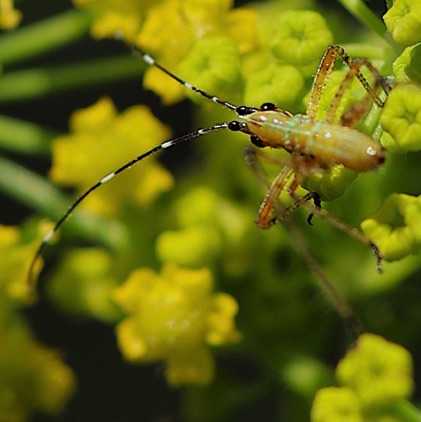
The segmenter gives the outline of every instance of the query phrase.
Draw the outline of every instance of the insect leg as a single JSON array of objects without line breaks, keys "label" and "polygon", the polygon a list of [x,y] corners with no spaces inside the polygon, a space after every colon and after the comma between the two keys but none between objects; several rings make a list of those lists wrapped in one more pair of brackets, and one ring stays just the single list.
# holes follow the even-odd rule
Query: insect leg
[{"label": "insect leg", "polygon": [[[328,109],[326,119],[329,122],[333,122],[338,107],[345,91],[349,86],[354,76],[358,77],[367,92],[366,96],[359,102],[346,111],[341,118],[341,124],[345,126],[356,126],[370,108],[373,102],[379,107],[384,107],[384,102],[377,93],[377,92],[381,86],[388,96],[391,88],[386,82],[382,75],[378,71],[367,59],[357,59],[349,64],[350,68],[338,89]],[[374,80],[373,87],[369,85],[367,80],[363,77],[360,70],[364,65],[374,76]]]},{"label": "insect leg", "polygon": [[[296,190],[305,177],[306,177],[312,172],[317,170],[316,166],[309,162],[300,160],[300,157],[296,157],[289,165],[285,165],[270,186],[265,197],[260,206],[257,221],[257,225],[261,228],[265,229],[283,221],[289,215],[299,207],[303,206],[311,212],[307,220],[311,224],[312,216],[316,215],[325,220],[334,227],[338,229],[364,244],[369,246],[375,256],[379,273],[383,272],[381,263],[384,258],[379,249],[371,239],[366,236],[360,231],[337,219],[321,208],[320,198],[318,194],[314,192],[310,192],[299,198],[294,194]],[[280,209],[278,199],[280,194],[286,187],[288,180],[295,172],[295,176],[288,189],[289,193],[294,200],[294,202],[286,208]],[[308,202],[314,200],[314,205]]]},{"label": "insect leg", "polygon": [[377,269],[379,273],[383,273],[382,264],[383,256],[379,249],[373,241],[365,235],[359,230],[332,216],[326,211],[322,209],[317,206],[313,206],[307,202],[301,203],[313,214],[318,216],[326,221],[334,227],[338,229],[364,244],[368,245],[375,256],[377,264]]},{"label": "insect leg", "polygon": [[308,104],[307,115],[314,119],[316,118],[317,111],[319,107],[319,103],[327,84],[327,81],[333,69],[336,59],[336,55],[335,51],[337,46],[329,46],[322,58],[315,76],[310,94],[310,98]]},{"label": "insect leg", "polygon": [[[259,181],[265,188],[266,196],[271,189],[271,185],[268,180],[268,177],[261,164],[261,159],[284,169],[289,167],[290,160],[281,159],[265,153],[259,149],[251,148],[250,147],[246,149],[246,162],[251,168]],[[267,220],[273,214],[277,214],[283,211],[278,198],[274,196],[270,203],[271,205],[267,204],[267,210],[263,212],[268,214]],[[260,227],[259,217],[261,216],[260,211],[265,201],[263,201],[259,208],[258,217],[256,223]],[[268,226],[272,225],[269,221]]]},{"label": "insect leg", "polygon": [[[391,87],[384,77],[380,73],[367,59],[360,59],[352,60],[342,47],[335,45],[331,45],[326,51],[321,61],[313,82],[307,113],[310,117],[315,118],[318,110],[320,99],[326,87],[328,79],[333,69],[336,60],[339,56],[345,64],[350,68],[349,76],[346,77],[347,81],[342,83],[343,87],[339,89],[334,101],[339,104],[342,95],[354,75],[358,78],[365,89],[374,101],[379,107],[383,107],[383,102],[361,72],[360,69],[364,64],[374,76],[376,84],[380,85],[387,94],[391,91]],[[326,120],[331,122],[333,119],[329,114],[334,115],[338,106],[332,105],[329,107],[331,109]]]},{"label": "insect leg", "polygon": [[[293,246],[304,260],[312,275],[317,285],[339,316],[343,319],[350,330],[353,337],[356,340],[360,334],[365,331],[359,319],[324,271],[317,259],[299,230],[291,220],[283,219],[282,223],[290,237]],[[268,190],[270,189],[270,184],[262,167],[258,159],[263,158],[274,164],[279,165],[281,160],[263,153],[262,151],[249,148],[246,149],[246,161],[264,187]],[[277,213],[277,210],[281,210],[281,206],[278,199],[274,204],[274,212]],[[305,201],[312,198],[308,197]],[[285,166],[285,160],[282,164]]]},{"label": "insect leg", "polygon": [[293,169],[287,165],[285,165],[278,174],[270,186],[259,208],[256,223],[259,228],[266,229],[277,223],[276,212],[275,213],[275,218],[273,215],[276,210],[276,204],[278,204],[278,199],[280,194],[286,186],[289,178],[293,175]]},{"label": "insect leg", "polygon": [[[261,151],[249,148],[246,153],[246,158],[247,162],[252,168],[258,178],[267,188],[266,194],[259,208],[257,222],[258,227],[265,229],[282,221],[302,204],[312,199],[317,207],[321,206],[320,198],[318,194],[314,192],[310,192],[298,199],[294,193],[306,176],[318,169],[313,163],[296,156],[290,160],[278,159]],[[258,164],[258,158],[263,159],[282,168],[270,186],[263,170]],[[294,202],[286,208],[282,208],[279,203],[279,196],[283,190],[287,187],[288,179],[295,174],[291,183],[288,187],[288,193],[293,198]],[[311,224],[312,215],[306,220]]]},{"label": "insect leg", "polygon": [[292,240],[292,245],[303,258],[313,277],[318,286],[337,313],[344,321],[348,327],[354,340],[357,340],[360,335],[365,331],[363,326],[360,320],[340,292],[335,286],[323,269],[300,231],[291,220],[285,220],[283,224]]},{"label": "insect leg", "polygon": [[[321,209],[321,200],[320,195],[316,192],[312,192],[313,196],[314,195],[312,199],[313,199],[314,206],[319,209]],[[310,213],[307,219],[307,223],[310,225],[313,225],[312,220],[314,216],[314,213]]]},{"label": "insect leg", "polygon": [[[252,168],[258,179],[266,188],[266,194],[259,207],[256,223],[259,228],[266,229],[270,227],[278,222],[276,216],[281,214],[285,211],[279,202],[279,196],[287,184],[288,180],[292,175],[294,171],[290,160],[284,160],[278,159],[259,150],[248,148],[246,151],[246,163]],[[259,159],[263,159],[282,168],[272,183],[269,184],[267,176],[260,164]]]}]

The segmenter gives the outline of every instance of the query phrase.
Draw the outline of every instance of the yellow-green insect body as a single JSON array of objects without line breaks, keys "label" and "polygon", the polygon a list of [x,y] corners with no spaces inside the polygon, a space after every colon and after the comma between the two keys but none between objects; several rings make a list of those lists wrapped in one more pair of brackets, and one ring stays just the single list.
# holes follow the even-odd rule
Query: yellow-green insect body
[{"label": "yellow-green insect body", "polygon": [[315,120],[304,114],[293,115],[280,109],[266,111],[257,111],[245,116],[241,116],[241,120],[245,122],[248,130],[261,141],[261,146],[266,146],[277,149],[282,148],[292,154],[306,157],[312,165],[324,169],[336,164],[341,164],[349,169],[359,172],[374,170],[385,161],[385,152],[383,147],[370,136],[352,128]]},{"label": "yellow-green insect body", "polygon": [[[148,65],[153,66],[189,90],[195,92],[201,96],[236,113],[236,119],[228,122],[217,123],[169,140],[139,155],[117,169],[104,176],[82,194],[68,209],[44,237],[31,262],[28,277],[31,286],[35,283],[37,262],[47,244],[79,204],[94,191],[137,163],[161,150],[169,149],[207,134],[221,130],[244,133],[250,136],[251,142],[259,148],[267,147],[285,150],[292,155],[290,162],[272,160],[282,164],[282,168],[272,183],[259,209],[257,224],[260,228],[267,228],[281,221],[295,209],[310,200],[315,203],[314,211],[342,230],[371,247],[376,256],[379,272],[382,254],[369,238],[320,212],[321,196],[316,192],[310,192],[299,199],[296,195],[296,191],[301,184],[310,174],[340,164],[349,169],[359,172],[374,170],[385,161],[384,149],[375,140],[353,128],[360,122],[373,103],[382,108],[385,102],[376,93],[381,87],[387,96],[391,89],[389,83],[367,59],[351,59],[340,46],[331,45],[327,50],[322,59],[315,77],[306,114],[294,115],[278,108],[273,103],[264,103],[260,108],[236,105],[212,95],[182,79],[158,63],[148,54],[136,48],[137,52]],[[323,93],[337,57],[340,57],[349,69],[331,102],[326,112],[326,118],[322,121],[316,119],[317,111]],[[354,77],[358,78],[367,93],[361,101],[344,112],[335,124],[335,116],[344,93],[349,87]],[[285,188],[295,202],[284,210],[279,210],[277,204],[279,196]],[[372,87],[361,72],[363,66],[369,70],[375,79]],[[313,211],[308,220],[312,219]]]}]

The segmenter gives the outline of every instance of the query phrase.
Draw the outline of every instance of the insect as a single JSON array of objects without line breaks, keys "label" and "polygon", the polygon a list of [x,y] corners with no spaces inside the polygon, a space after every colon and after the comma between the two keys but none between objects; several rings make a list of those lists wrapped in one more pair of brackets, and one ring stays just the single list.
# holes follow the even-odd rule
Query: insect
[{"label": "insect", "polygon": [[[380,272],[382,256],[376,245],[362,233],[333,218],[321,210],[321,200],[317,192],[309,192],[301,197],[297,197],[296,191],[306,177],[315,172],[323,171],[337,164],[358,172],[365,172],[377,169],[385,160],[385,149],[372,138],[354,128],[363,118],[374,102],[379,107],[383,107],[384,102],[377,93],[381,88],[388,95],[391,89],[390,84],[367,59],[351,59],[341,46],[332,45],[328,47],[321,61],[313,82],[308,108],[306,114],[292,114],[275,106],[271,103],[264,103],[259,108],[242,105],[237,106],[210,94],[183,80],[159,64],[148,54],[134,47],[134,51],[141,56],[146,63],[157,68],[186,88],[211,101],[235,112],[237,116],[235,120],[215,124],[166,141],[133,159],[101,179],[87,190],[74,202],[42,240],[31,262],[29,273],[29,281],[32,287],[35,281],[35,267],[45,247],[78,205],[91,193],[137,163],[161,150],[166,150],[209,133],[224,130],[243,133],[249,136],[252,144],[260,150],[266,147],[286,150],[290,155],[290,160],[284,164],[267,191],[258,211],[257,224],[260,228],[266,229],[282,220],[295,209],[311,200],[314,202],[308,221],[316,214],[326,219],[335,226],[371,247],[377,260],[377,266]],[[348,71],[340,85],[326,113],[326,118],[322,121],[316,120],[316,111],[337,58],[341,59],[348,67]],[[367,93],[361,100],[346,110],[340,117],[339,122],[334,122],[341,99],[354,77],[358,78]],[[280,193],[286,189],[294,201],[290,206],[280,209],[277,203]],[[372,87],[360,70],[363,66],[375,77]]]}]

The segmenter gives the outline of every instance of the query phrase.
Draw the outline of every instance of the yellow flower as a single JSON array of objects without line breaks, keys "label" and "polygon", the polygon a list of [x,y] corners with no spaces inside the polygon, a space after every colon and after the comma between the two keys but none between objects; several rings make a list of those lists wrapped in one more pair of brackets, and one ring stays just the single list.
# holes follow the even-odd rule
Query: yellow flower
[{"label": "yellow flower", "polygon": [[[32,242],[28,242],[19,227],[0,225],[0,263],[1,267],[0,276],[0,299],[10,300],[22,304],[30,304],[34,299],[34,292],[30,289],[28,277],[29,266],[32,259],[39,244],[39,239],[35,238]],[[41,269],[41,264],[37,263],[34,273],[35,278]]]},{"label": "yellow flower", "polygon": [[414,388],[412,376],[413,369],[411,356],[408,351],[401,346],[390,342],[379,336],[368,333],[360,336],[356,344],[339,363],[336,369],[336,376],[343,387],[333,387],[323,388],[317,392],[312,406],[311,417],[311,422],[328,422],[332,421],[359,422],[389,421],[391,422],[415,420],[419,417],[418,410],[407,401]]},{"label": "yellow flower", "polygon": [[[223,98],[232,98],[240,90],[243,83],[240,70],[240,55],[238,45],[232,38],[224,36],[208,36],[197,41],[187,56],[179,65],[178,71],[185,80],[192,82],[206,92],[210,92]],[[209,102],[190,90],[186,93],[195,101],[204,102]]]},{"label": "yellow flower", "polygon": [[0,416],[1,420],[26,420],[32,410],[39,410],[51,413],[57,413],[61,411],[75,390],[75,379],[73,373],[61,360],[57,352],[48,349],[33,340],[27,330],[17,317],[13,318],[9,315],[7,323],[1,322],[0,335]]},{"label": "yellow flower", "polygon": [[421,114],[420,110],[421,104],[421,90],[418,86],[411,84],[402,84],[393,89],[386,103],[380,119],[383,129],[392,136],[387,138],[382,143],[389,151],[404,152],[421,150],[421,138],[420,134],[421,128]]},{"label": "yellow flower", "polygon": [[337,366],[336,373],[340,382],[349,387],[355,392],[364,406],[381,405],[390,405],[401,399],[408,398],[413,391],[412,366],[412,360],[408,351],[401,346],[390,342],[379,336],[371,334],[364,334],[359,339],[355,347],[349,351],[345,357]]},{"label": "yellow flower", "polygon": [[100,320],[108,322],[115,322],[121,315],[112,298],[112,293],[117,283],[112,270],[116,257],[112,257],[110,253],[98,248],[80,248],[82,249],[73,250],[68,253],[60,264],[47,287],[47,291],[50,298],[60,309],[79,317],[92,316]]},{"label": "yellow flower", "polygon": [[421,248],[421,195],[415,197],[410,195],[394,193],[388,197],[380,208],[372,217],[365,220],[361,223],[361,227],[364,233],[378,245],[385,259],[389,261],[399,260],[411,254],[418,254]]},{"label": "yellow flower", "polygon": [[157,239],[156,250],[157,254],[162,262],[173,262],[183,266],[196,266],[200,264],[210,263],[215,256],[221,250],[221,237],[217,230],[211,227],[192,226],[179,230],[168,230],[161,233]]},{"label": "yellow flower", "polygon": [[304,85],[304,79],[301,73],[297,68],[290,65],[283,65],[271,63],[254,72],[247,77],[244,95],[244,102],[247,104],[262,104],[269,101],[274,103],[283,108],[288,109],[295,104],[299,95],[302,95],[302,89]]},{"label": "yellow flower", "polygon": [[78,7],[88,9],[93,15],[95,19],[91,30],[93,38],[114,37],[117,32],[129,40],[133,40],[139,29],[148,9],[157,0],[73,0],[74,5]]},{"label": "yellow flower", "polygon": [[[94,17],[92,29],[92,34],[95,38],[112,37],[118,36],[122,38],[129,44],[134,44],[158,58],[160,62],[168,68],[178,73],[178,64],[184,60],[195,45],[196,41],[208,37],[223,36],[228,37],[237,44],[240,53],[247,53],[256,48],[258,41],[255,10],[243,8],[233,9],[233,0],[160,0],[72,0],[76,6],[90,10]],[[169,80],[167,76],[155,68],[151,68],[146,71],[144,79],[144,86],[160,95],[164,103],[169,104],[181,100],[184,95],[183,87],[174,81]]]},{"label": "yellow flower", "polygon": [[421,24],[420,20],[421,16],[421,3],[417,0],[395,0],[390,8],[383,17],[385,23],[387,28],[391,33],[395,41],[400,44],[406,46],[418,43],[421,39],[420,34]]},{"label": "yellow flower", "polygon": [[158,236],[156,244],[156,253],[162,262],[172,262],[178,265],[196,268],[211,265],[215,262],[215,258],[224,250],[229,264],[233,264],[233,257],[229,251],[234,250],[238,252],[247,237],[250,224],[254,217],[253,210],[243,210],[238,204],[234,204],[220,196],[214,191],[208,187],[198,186],[189,190],[185,195],[181,196],[175,201],[172,213],[176,222],[176,227],[172,230],[165,230]]},{"label": "yellow flower", "polygon": [[333,37],[322,15],[313,11],[290,10],[283,13],[279,16],[275,33],[271,42],[272,53],[283,63],[294,65],[301,69],[306,74],[312,74],[317,66],[327,46],[332,43]]},{"label": "yellow flower", "polygon": [[[227,0],[197,0],[188,2],[177,0],[167,0],[151,8],[136,40],[137,45],[159,58],[160,63],[178,74],[178,64],[188,58],[197,42],[203,39],[224,36],[234,41],[241,53],[249,52],[256,47],[257,42],[256,17],[254,11],[245,9],[230,10],[233,1]],[[172,82],[156,68],[149,68],[145,74],[144,83],[145,87],[153,90],[160,95],[164,103],[168,104],[180,100],[183,96],[183,87],[179,84]],[[189,80],[189,83],[198,84],[196,80]],[[200,74],[200,67],[195,72]],[[217,53],[218,45],[214,48]],[[166,28],[165,32],[161,28]],[[165,77],[165,83],[162,82]]]},{"label": "yellow flower", "polygon": [[311,412],[311,422],[335,422],[339,421],[344,422],[362,422],[363,420],[358,396],[350,388],[344,387],[340,388],[334,387],[327,387],[318,391],[313,402]]},{"label": "yellow flower", "polygon": [[0,0],[0,28],[5,29],[12,29],[16,27],[20,22],[22,17],[20,12],[14,9],[12,0]]},{"label": "yellow flower", "polygon": [[190,384],[205,384],[211,381],[215,364],[207,344],[218,345],[235,341],[239,338],[239,334],[235,328],[233,318],[237,311],[237,304],[231,296],[224,294],[212,294],[213,281],[210,272],[206,269],[197,270],[183,269],[167,263],[160,276],[149,269],[137,269],[123,285],[115,290],[116,301],[128,315],[117,327],[118,342],[125,358],[131,361],[146,362],[162,360],[166,361],[166,377],[171,385]]},{"label": "yellow flower", "polygon": [[[166,0],[156,4],[150,9],[137,39],[137,44],[155,54],[159,52],[160,57],[167,60],[174,59],[179,60],[187,54],[196,40],[208,36],[230,36],[238,42],[240,51],[247,52],[256,47],[256,40],[255,21],[256,17],[254,11],[246,9],[231,9],[233,5],[233,0],[192,0],[187,2],[182,0]],[[245,29],[239,33],[240,28]],[[166,28],[165,32],[161,28]]]},{"label": "yellow flower", "polygon": [[[145,106],[134,106],[119,114],[110,99],[103,98],[94,105],[86,109],[76,111],[71,118],[71,134],[59,137],[53,142],[53,165],[50,175],[53,180],[64,185],[77,187],[79,193],[83,192],[108,173],[115,170],[140,154],[169,138],[169,130],[157,120]],[[135,203],[139,206],[148,206],[158,194],[170,188],[173,182],[172,176],[152,159],[148,158],[139,165],[123,173],[110,183],[104,185],[95,194],[88,197],[82,206],[92,208],[104,214],[113,214],[127,201]]]}]

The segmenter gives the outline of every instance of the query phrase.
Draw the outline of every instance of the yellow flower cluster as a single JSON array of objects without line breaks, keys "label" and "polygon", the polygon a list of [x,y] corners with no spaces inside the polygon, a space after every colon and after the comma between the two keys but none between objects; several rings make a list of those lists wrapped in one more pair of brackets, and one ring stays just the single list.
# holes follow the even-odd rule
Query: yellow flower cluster
[{"label": "yellow flower cluster", "polygon": [[22,18],[21,14],[18,10],[14,9],[13,0],[0,0],[0,29],[13,29],[18,25]]},{"label": "yellow flower cluster", "polygon": [[0,226],[0,328],[0,420],[9,421],[24,421],[35,410],[51,413],[57,413],[65,406],[75,387],[75,380],[72,371],[63,363],[59,354],[43,346],[34,340],[27,327],[20,312],[22,307],[33,302],[34,292],[30,290],[27,280],[28,268],[28,263],[35,252],[38,242],[34,232],[32,239],[26,238],[18,227]]},{"label": "yellow flower cluster", "polygon": [[[414,387],[412,376],[413,369],[411,356],[408,351],[401,346],[390,342],[379,336],[371,334],[364,334],[358,339],[357,343],[338,364],[336,374],[341,387],[330,387],[319,390],[314,399],[311,415],[311,422],[326,422],[343,421],[352,422],[399,421],[399,410],[403,402],[410,397]],[[396,419],[391,416],[395,412]]]},{"label": "yellow flower cluster", "polygon": [[[144,151],[162,142],[169,137],[169,130],[155,118],[145,106],[134,106],[119,114],[109,98],[102,98],[95,104],[85,109],[76,111],[71,118],[70,127],[71,133],[57,138],[53,145],[53,165],[49,176],[58,183],[68,186],[76,186],[79,192],[82,193],[110,171],[126,163]],[[84,202],[84,206],[95,210],[103,214],[110,215],[116,214],[125,203],[134,203],[140,206],[147,206],[162,192],[171,188],[173,183],[171,174],[150,158],[144,165],[133,168],[128,174],[123,174],[111,183],[106,185]],[[101,157],[100,161],[98,157],[99,150]]]},{"label": "yellow flower cluster", "polygon": [[381,208],[370,218],[364,220],[361,224],[362,229],[380,248],[385,258],[390,261],[398,260],[412,254],[417,255],[421,249],[421,195],[416,197],[410,195],[394,193],[390,195],[385,201]]},{"label": "yellow flower cluster", "polygon": [[213,279],[208,269],[197,270],[183,269],[167,264],[160,275],[148,269],[136,269],[125,283],[115,291],[115,298],[117,302],[127,314],[127,318],[117,325],[117,334],[120,347],[125,357],[130,361],[147,362],[162,360],[166,362],[166,378],[171,385],[189,384],[206,384],[213,378],[214,362],[207,345],[220,345],[238,340],[239,334],[232,320],[237,312],[237,303],[231,296],[222,293],[212,294]]},{"label": "yellow flower cluster", "polygon": [[[23,237],[22,232],[18,227],[0,225],[0,251],[1,261],[0,284],[0,301],[7,301],[20,305],[33,303],[34,297],[34,292],[30,290],[27,279],[29,267],[29,263],[36,249],[38,242],[37,238],[33,239],[29,242]],[[35,272],[39,272],[39,265]]]},{"label": "yellow flower cluster", "polygon": [[[104,2],[95,0],[74,0],[75,5],[89,10],[95,15],[95,21],[92,27],[92,33],[95,38],[116,37],[122,38],[130,44],[137,45],[159,58],[160,62],[166,66],[176,71],[180,62],[184,60],[197,42],[203,38],[225,36],[234,40],[242,54],[251,51],[257,45],[257,38],[255,22],[255,12],[250,9],[241,8],[233,9],[233,0],[166,0],[162,1],[150,0],[109,0]],[[159,94],[165,103],[172,103],[181,99],[183,95],[183,89],[179,84],[169,80],[156,69],[152,68],[145,73],[144,86],[153,90]]]}]

